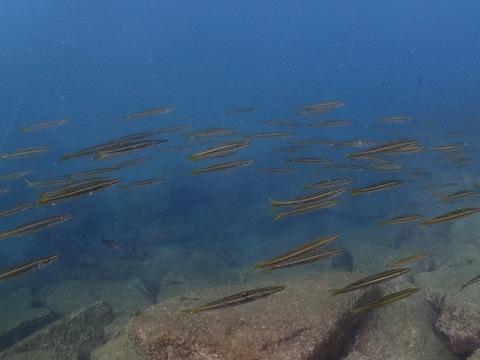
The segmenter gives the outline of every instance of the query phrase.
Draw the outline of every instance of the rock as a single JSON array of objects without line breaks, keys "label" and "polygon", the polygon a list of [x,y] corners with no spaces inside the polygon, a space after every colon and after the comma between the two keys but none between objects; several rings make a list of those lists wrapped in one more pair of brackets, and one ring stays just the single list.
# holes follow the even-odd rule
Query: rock
[{"label": "rock", "polygon": [[42,304],[52,310],[59,315],[63,316],[82,308],[89,306],[98,300],[95,294],[89,286],[88,281],[65,280],[56,286],[47,285],[40,293],[39,297]]},{"label": "rock", "polygon": [[480,308],[478,304],[478,298],[480,295],[480,290],[476,287],[471,287],[464,290],[456,296],[447,297],[445,303],[444,309],[435,323],[435,328],[440,336],[447,344],[453,353],[464,355],[469,355],[480,347]]},{"label": "rock", "polygon": [[38,350],[31,350],[33,351],[28,351],[5,356],[4,358],[2,355],[2,360],[24,360],[28,359],[43,360],[66,360],[64,359],[73,360],[83,360],[84,358],[79,352],[73,351],[60,351]]},{"label": "rock", "polygon": [[438,290],[429,287],[425,287],[425,298],[427,302],[431,307],[434,312],[438,315],[441,313],[444,307],[445,303],[446,293],[442,291]]},{"label": "rock", "polygon": [[446,295],[450,292],[456,292],[458,288],[455,285],[459,274],[448,267],[444,267],[434,271],[423,273],[415,274],[414,279],[414,283],[425,290],[425,299],[433,311],[438,315],[440,314],[444,306]]},{"label": "rock", "polygon": [[435,328],[439,336],[448,346],[454,354],[468,355],[480,347],[480,307],[478,304],[478,299],[480,295],[480,288],[477,283],[470,286],[459,292],[460,285],[478,274],[479,270],[476,266],[467,266],[459,268],[451,267],[445,267],[429,273],[418,274],[415,278],[416,284],[427,289],[427,301],[431,305],[433,310],[437,313],[438,317],[435,323]]},{"label": "rock", "polygon": [[94,348],[105,343],[105,337],[103,328],[113,320],[113,316],[112,311],[109,306],[102,302],[97,302],[86,308],[78,310],[62,318],[43,328],[4,351],[0,356],[5,355],[11,355],[15,353],[37,350],[46,350],[56,352],[72,352],[88,353]]},{"label": "rock", "polygon": [[480,349],[477,349],[472,355],[467,358],[467,360],[480,360]]},{"label": "rock", "polygon": [[94,350],[91,354],[89,359],[92,360],[142,360],[146,359],[145,355],[138,349],[128,337],[126,333],[108,342],[104,345]]},{"label": "rock", "polygon": [[356,306],[360,299],[367,295],[362,290],[335,297],[329,296],[328,288],[343,286],[359,278],[347,272],[317,276],[290,278],[275,277],[277,285],[285,285],[287,289],[261,299],[237,306],[192,314],[186,314],[180,311],[189,308],[245,290],[275,284],[262,282],[200,290],[158,303],[132,319],[128,328],[128,334],[137,346],[142,349],[148,358],[154,360],[161,359],[178,360],[199,359],[261,359],[290,360],[319,358],[320,354],[328,354],[333,358],[338,358],[362,317],[349,316],[349,309]]},{"label": "rock", "polygon": [[168,272],[162,276],[160,282],[160,291],[156,299],[157,303],[165,299],[173,297],[178,295],[183,294],[193,287],[192,281],[188,277],[182,273],[176,272]]},{"label": "rock", "polygon": [[126,328],[131,318],[131,316],[124,315],[116,318],[109,324],[104,329],[105,338],[108,340],[105,344],[93,350],[90,356],[89,360],[143,360],[145,357],[142,352],[138,349],[128,337],[126,333]]},{"label": "rock", "polygon": [[2,309],[0,316],[0,351],[5,349],[43,327],[52,322],[56,319],[51,310],[44,308],[33,307],[34,303],[33,297],[29,287],[23,287],[19,289],[6,294],[0,299],[0,309]]},{"label": "rock", "polygon": [[91,304],[100,299],[108,303],[111,307],[115,316],[119,316],[143,309],[151,305],[152,302],[145,290],[141,288],[141,284],[135,280],[123,282],[119,281],[75,281],[69,280],[61,282],[56,288],[52,289],[49,292],[43,291],[43,301],[46,306],[61,315],[65,315],[73,311]]},{"label": "rock", "polygon": [[115,317],[127,314],[144,309],[153,304],[148,293],[141,282],[138,278],[135,278],[130,281],[126,282],[99,281],[91,282],[90,286],[93,292],[101,299],[110,305]]},{"label": "rock", "polygon": [[126,334],[126,328],[130,320],[132,315],[124,315],[114,319],[113,321],[104,328],[104,332],[106,337],[109,341],[115,339],[120,336],[124,334]]},{"label": "rock", "polygon": [[[361,328],[355,337],[355,341],[349,354],[343,359],[348,360],[382,360],[386,359],[391,360],[401,359],[416,360],[452,360],[457,359],[436,335],[432,328],[435,320],[434,315],[429,312],[428,304],[425,303],[423,292],[419,292],[404,300],[364,312],[365,318]],[[382,285],[382,296],[404,289],[414,287],[407,280],[400,280]]]}]

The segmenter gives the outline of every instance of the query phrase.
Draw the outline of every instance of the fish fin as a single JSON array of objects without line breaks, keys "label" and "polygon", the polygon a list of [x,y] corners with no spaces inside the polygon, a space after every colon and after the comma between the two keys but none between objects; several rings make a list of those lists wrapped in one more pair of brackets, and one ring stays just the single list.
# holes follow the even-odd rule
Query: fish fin
[{"label": "fish fin", "polygon": [[48,199],[48,195],[47,197],[46,193],[44,193],[40,195],[40,198],[37,203],[39,205],[45,205],[49,202],[47,201]]},{"label": "fish fin", "polygon": [[272,215],[272,213],[276,211],[278,207],[278,203],[277,205],[274,199],[269,198],[269,200],[271,204],[270,215]]}]

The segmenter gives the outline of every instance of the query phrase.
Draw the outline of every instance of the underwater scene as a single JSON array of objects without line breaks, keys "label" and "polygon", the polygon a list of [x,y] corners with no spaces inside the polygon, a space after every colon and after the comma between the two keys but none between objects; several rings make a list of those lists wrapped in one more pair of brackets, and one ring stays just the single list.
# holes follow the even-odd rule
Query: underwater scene
[{"label": "underwater scene", "polygon": [[65,2],[20,0],[1,3],[0,192],[0,359],[76,359],[81,360],[190,359],[261,360],[480,359],[480,95],[480,4],[475,2],[413,1],[176,1]]}]

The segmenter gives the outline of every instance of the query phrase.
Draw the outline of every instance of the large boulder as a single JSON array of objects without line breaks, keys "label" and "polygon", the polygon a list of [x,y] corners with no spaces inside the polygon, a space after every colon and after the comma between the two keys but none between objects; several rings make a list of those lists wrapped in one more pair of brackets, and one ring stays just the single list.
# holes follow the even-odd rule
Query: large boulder
[{"label": "large boulder", "polygon": [[[349,309],[353,308],[371,292],[358,291],[334,297],[329,295],[329,288],[345,286],[359,277],[346,272],[294,278],[275,277],[276,282],[251,282],[243,285],[227,286],[195,291],[188,294],[163,301],[132,318],[128,328],[128,334],[137,346],[152,360],[167,359],[171,360],[206,359],[269,359],[282,360],[337,358],[341,355],[363,316],[350,316]],[[181,311],[186,309],[245,290],[271,285],[286,285],[284,290],[261,299],[237,306],[190,314]]]}]

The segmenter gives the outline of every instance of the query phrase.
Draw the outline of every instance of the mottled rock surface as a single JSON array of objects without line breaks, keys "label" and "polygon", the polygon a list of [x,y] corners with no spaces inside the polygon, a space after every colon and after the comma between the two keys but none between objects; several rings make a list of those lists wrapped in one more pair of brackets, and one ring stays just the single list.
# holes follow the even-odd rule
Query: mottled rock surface
[{"label": "mottled rock surface", "polygon": [[427,296],[427,300],[437,317],[434,327],[440,339],[442,339],[453,353],[463,355],[469,355],[474,351],[480,347],[480,306],[478,300],[480,296],[480,289],[479,284],[474,284],[466,288],[460,292],[460,285],[479,273],[480,271],[476,266],[465,266],[461,267],[445,267],[433,272],[420,274],[415,277],[415,283],[426,289]]},{"label": "mottled rock surface", "polygon": [[438,332],[440,336],[447,344],[453,353],[465,355],[469,355],[480,347],[480,307],[478,301],[480,294],[480,289],[474,287],[464,289],[460,294],[446,298],[444,309],[436,321],[435,328]]},{"label": "mottled rock surface", "polygon": [[[441,360],[452,360],[457,359],[449,350],[445,344],[437,337],[433,329],[435,317],[429,310],[429,305],[425,302],[423,290],[404,300],[364,312],[364,321],[358,333],[355,337],[355,342],[350,353],[344,360]],[[404,289],[414,287],[409,281],[400,280],[382,285],[383,296]]]},{"label": "mottled rock surface", "polygon": [[[129,325],[128,334],[137,346],[142,349],[149,359],[187,360],[192,359],[220,359],[224,360],[251,359],[293,360],[300,359],[337,359],[348,347],[348,342],[361,318],[349,316],[349,310],[368,294],[358,291],[334,297],[329,296],[329,288],[343,286],[358,279],[358,275],[343,273],[336,273],[297,278],[282,278],[276,275],[270,282],[252,282],[238,286],[225,286],[197,291],[161,302],[133,318]],[[190,314],[184,313],[180,311],[239,292],[259,287],[285,284],[286,289],[265,298],[238,306]]]},{"label": "mottled rock surface", "polygon": [[74,312],[54,322],[38,331],[4,351],[0,356],[13,355],[11,354],[37,350],[47,350],[53,352],[72,352],[89,353],[92,349],[105,343],[104,327],[113,320],[113,315],[109,306],[102,302],[97,302],[88,307]]},{"label": "mottled rock surface", "polygon": [[126,328],[130,320],[130,316],[122,316],[115,319],[103,329],[107,342],[103,345],[93,350],[90,356],[89,360],[141,360],[145,359],[145,356],[140,349],[138,349],[128,337],[126,333]]},{"label": "mottled rock surface", "polygon": [[146,358],[142,351],[134,345],[125,332],[124,334],[108,342],[104,345],[94,350],[91,354],[89,359],[92,360],[145,360]]}]

